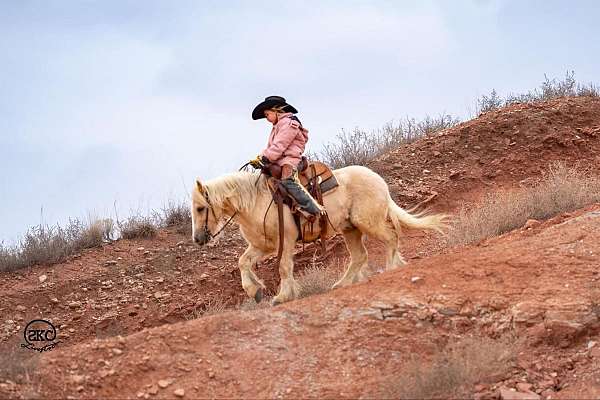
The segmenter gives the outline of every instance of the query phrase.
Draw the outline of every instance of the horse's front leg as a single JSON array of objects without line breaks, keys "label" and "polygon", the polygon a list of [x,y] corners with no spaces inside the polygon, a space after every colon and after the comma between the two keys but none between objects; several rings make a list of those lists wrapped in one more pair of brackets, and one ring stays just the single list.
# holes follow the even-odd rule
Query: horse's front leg
[{"label": "horse's front leg", "polygon": [[287,240],[283,250],[281,261],[279,266],[280,284],[278,294],[272,299],[272,305],[276,305],[288,301],[298,298],[300,291],[300,287],[293,275],[294,264],[293,260],[294,252],[294,247],[295,241],[291,239]]},{"label": "horse's front leg", "polygon": [[242,287],[249,297],[253,297],[258,304],[261,301],[266,287],[264,284],[256,275],[253,268],[264,254],[264,252],[258,248],[250,245],[239,259],[239,266],[241,277]]}]

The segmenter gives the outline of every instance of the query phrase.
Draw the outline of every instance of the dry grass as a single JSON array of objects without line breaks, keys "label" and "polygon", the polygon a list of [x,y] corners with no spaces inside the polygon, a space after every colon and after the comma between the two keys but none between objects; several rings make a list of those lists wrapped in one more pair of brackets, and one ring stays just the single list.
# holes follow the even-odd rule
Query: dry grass
[{"label": "dry grass", "polygon": [[0,243],[0,272],[12,271],[38,264],[52,264],[65,261],[67,257],[87,248],[97,247],[110,240],[114,232],[114,225],[111,219],[97,220],[88,224],[76,219],[70,221],[65,227],[57,226],[40,225],[29,229],[17,246],[7,247]]},{"label": "dry grass", "polygon": [[424,364],[422,359],[414,358],[403,367],[399,376],[386,384],[383,391],[385,397],[416,399],[447,398],[467,398],[473,393],[468,393],[476,383],[491,383],[502,379],[509,373],[514,363],[515,355],[513,346],[507,342],[485,338],[469,337],[450,345],[439,353],[434,355],[430,362]]},{"label": "dry grass", "polygon": [[266,309],[271,307],[271,302],[272,296],[265,296],[260,303],[256,303],[256,301],[252,298],[248,298],[244,299],[240,305],[238,306],[238,310],[243,311],[251,311],[259,309]]},{"label": "dry grass", "polygon": [[121,233],[121,237],[125,239],[146,238],[154,238],[158,233],[157,225],[151,217],[141,216],[133,216],[122,222],[118,222],[119,229]]},{"label": "dry grass", "polygon": [[227,311],[228,307],[228,301],[220,297],[216,297],[210,299],[200,306],[185,315],[186,320],[198,319],[199,318],[211,315],[219,314]]},{"label": "dry grass", "polygon": [[336,282],[342,277],[339,269],[332,267],[327,267],[320,265],[314,265],[307,267],[297,279],[300,286],[300,298],[305,297],[326,292],[330,290],[335,282]]},{"label": "dry grass", "polygon": [[491,237],[499,235],[523,226],[528,219],[542,220],[552,217],[564,212],[569,212],[600,201],[600,178],[579,172],[576,168],[568,168],[563,164],[557,163],[551,167],[540,182],[530,187],[508,192],[499,192],[490,194],[472,210],[463,209],[456,218],[455,225],[449,234],[448,241],[450,245],[473,243]]},{"label": "dry grass", "polygon": [[33,381],[38,367],[39,353],[26,349],[21,348],[19,342],[13,340],[4,343],[0,352],[0,376],[0,383],[3,379],[18,383],[27,383]]}]

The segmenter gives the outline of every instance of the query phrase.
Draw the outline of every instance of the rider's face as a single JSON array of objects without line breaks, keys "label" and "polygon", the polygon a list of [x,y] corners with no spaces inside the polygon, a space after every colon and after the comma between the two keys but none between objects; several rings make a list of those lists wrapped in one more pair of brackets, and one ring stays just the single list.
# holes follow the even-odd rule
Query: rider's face
[{"label": "rider's face", "polygon": [[264,113],[266,118],[270,123],[275,124],[277,121],[277,114],[275,111],[271,110],[265,110],[265,112]]}]

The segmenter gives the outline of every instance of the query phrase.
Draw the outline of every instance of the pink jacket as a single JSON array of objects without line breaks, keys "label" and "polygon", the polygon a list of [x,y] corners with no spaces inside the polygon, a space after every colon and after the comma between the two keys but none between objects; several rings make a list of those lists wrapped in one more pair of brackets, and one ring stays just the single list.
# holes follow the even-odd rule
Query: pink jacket
[{"label": "pink jacket", "polygon": [[286,113],[281,115],[277,123],[274,125],[268,140],[267,148],[263,150],[261,154],[267,158],[272,162],[282,166],[286,163],[296,167],[300,161],[305,148],[306,143],[308,140],[308,130],[302,127],[298,121],[291,119],[292,113]]}]

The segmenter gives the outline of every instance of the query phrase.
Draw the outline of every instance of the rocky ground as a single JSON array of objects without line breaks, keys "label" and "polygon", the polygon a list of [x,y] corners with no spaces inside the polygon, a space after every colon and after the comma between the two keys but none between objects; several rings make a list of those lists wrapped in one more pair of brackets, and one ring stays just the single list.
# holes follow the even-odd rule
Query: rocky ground
[{"label": "rocky ground", "polygon": [[[257,398],[340,397],[393,397],[416,356],[425,365],[445,348],[466,338],[488,338],[508,343],[512,354],[501,371],[464,388],[467,395],[479,398],[575,398],[600,396],[600,204],[543,221],[532,221],[524,228],[474,245],[449,248],[439,236],[410,232],[400,245],[410,264],[399,270],[375,274],[367,282],[274,307],[248,311],[239,309],[245,299],[236,264],[244,243],[233,229],[212,247],[198,248],[175,230],[164,230],[153,240],[123,240],[81,253],[62,264],[35,267],[13,273],[3,273],[0,282],[0,354],[13,368],[0,369],[0,397],[146,398],[247,397]],[[398,203],[407,207],[424,201],[435,211],[452,212],[494,190],[508,190],[537,180],[552,161],[580,162],[583,169],[597,170],[600,165],[600,99],[572,98],[531,105],[512,105],[393,151],[370,166],[386,178]],[[49,319],[59,328],[60,346],[40,356],[19,348],[25,323],[37,317]],[[298,248],[297,271],[301,272],[307,265],[343,265],[346,255],[342,241],[333,240],[326,257],[319,257],[317,247]],[[263,262],[257,271],[273,292],[279,282],[272,261]],[[377,242],[368,243],[374,272],[381,266],[381,252]]]}]

